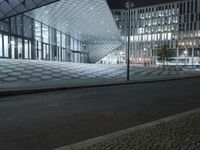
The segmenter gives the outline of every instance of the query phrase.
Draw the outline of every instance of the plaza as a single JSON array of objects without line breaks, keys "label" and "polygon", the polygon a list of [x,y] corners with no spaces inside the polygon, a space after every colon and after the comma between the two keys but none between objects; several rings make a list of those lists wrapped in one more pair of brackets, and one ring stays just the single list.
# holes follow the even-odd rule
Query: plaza
[{"label": "plaza", "polygon": [[[0,150],[90,150],[139,150],[143,149],[152,150],[175,150],[179,149],[186,150],[198,150],[200,146],[200,127],[200,103],[199,99],[200,71],[200,0],[168,0],[164,1],[160,0],[149,1],[143,0],[115,0],[0,0]],[[118,4],[118,8],[111,5],[111,1]]]},{"label": "plaza", "polygon": [[[119,80],[126,80],[126,65],[104,65],[100,64],[68,63],[62,62],[42,61],[32,60],[2,59],[0,65],[0,84],[13,83],[24,83],[33,82],[52,81],[57,81],[61,80],[65,81],[76,80],[91,80],[91,79],[99,81],[106,79]],[[152,67],[130,66],[130,76],[132,80],[154,78],[163,78],[171,76],[171,77],[179,75],[185,75],[198,74],[200,68],[196,68],[196,71],[192,70],[183,69],[182,67],[178,68],[166,68],[164,71],[162,67]]]}]

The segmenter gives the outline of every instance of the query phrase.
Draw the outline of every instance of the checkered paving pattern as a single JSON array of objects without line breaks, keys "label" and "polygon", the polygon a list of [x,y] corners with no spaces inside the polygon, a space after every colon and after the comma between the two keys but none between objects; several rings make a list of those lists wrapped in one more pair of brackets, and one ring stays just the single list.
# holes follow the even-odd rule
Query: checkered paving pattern
[{"label": "checkered paving pattern", "polygon": [[[59,80],[69,80],[78,79],[82,80],[89,79],[115,79],[119,78],[121,79],[126,77],[126,66],[118,65],[113,65],[91,64],[84,64],[64,62],[51,62],[47,61],[27,60],[2,59],[0,59],[0,83],[6,83],[29,82],[46,81]],[[156,76],[169,75],[184,74],[184,71],[169,71],[171,70],[162,71],[162,69],[156,68],[133,67],[131,67],[130,76],[135,78],[140,77]]]}]

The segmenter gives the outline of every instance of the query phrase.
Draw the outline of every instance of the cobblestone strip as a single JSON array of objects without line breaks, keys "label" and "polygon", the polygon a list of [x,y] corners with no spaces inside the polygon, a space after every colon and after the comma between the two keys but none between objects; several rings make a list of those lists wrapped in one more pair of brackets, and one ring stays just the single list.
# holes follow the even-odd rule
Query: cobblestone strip
[{"label": "cobblestone strip", "polygon": [[56,149],[57,150],[200,150],[200,109],[196,109],[191,111],[163,119],[145,124],[128,129],[120,131],[107,135],[96,138],[79,143],[64,147]]}]

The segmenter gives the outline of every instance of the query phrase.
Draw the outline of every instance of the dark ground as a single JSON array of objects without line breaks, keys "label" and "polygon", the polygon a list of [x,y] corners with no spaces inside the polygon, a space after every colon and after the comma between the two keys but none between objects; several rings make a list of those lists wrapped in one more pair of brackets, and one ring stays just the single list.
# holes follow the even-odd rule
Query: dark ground
[{"label": "dark ground", "polygon": [[200,107],[200,79],[191,79],[189,80],[185,80],[166,82],[131,85],[85,89],[66,91],[53,92],[40,94],[16,96],[4,98],[0,98],[0,150],[47,150],[61,146],[77,142],[105,134],[115,131],[158,119],[178,113]]}]

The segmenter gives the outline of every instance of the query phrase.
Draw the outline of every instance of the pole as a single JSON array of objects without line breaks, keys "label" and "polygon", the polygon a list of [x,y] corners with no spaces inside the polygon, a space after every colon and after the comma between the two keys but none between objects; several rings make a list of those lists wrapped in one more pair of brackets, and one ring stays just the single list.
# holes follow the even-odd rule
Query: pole
[{"label": "pole", "polygon": [[127,56],[127,81],[131,80],[130,79],[130,58],[129,60],[130,54],[130,30],[131,16],[131,1],[129,0],[128,5],[128,13],[129,11],[128,16],[128,41]]}]

